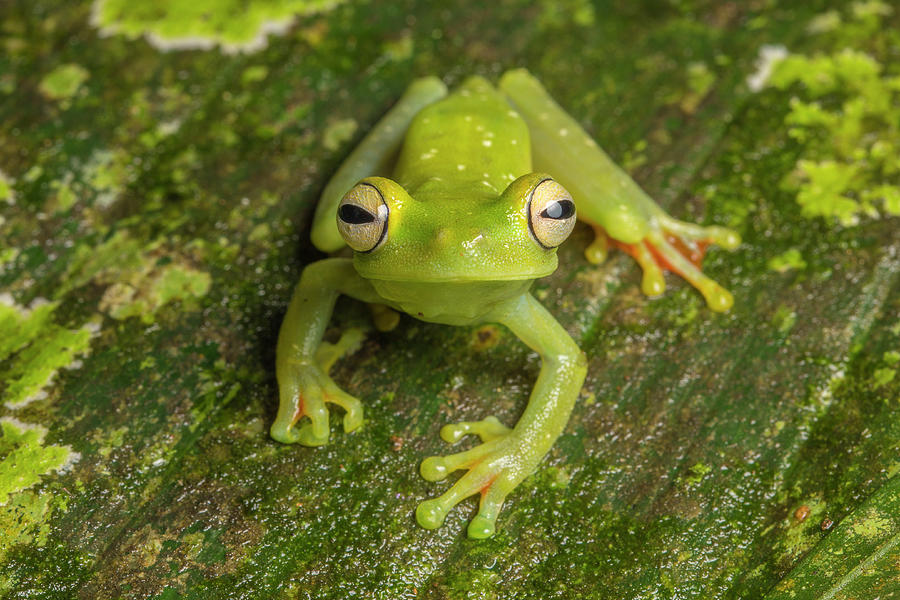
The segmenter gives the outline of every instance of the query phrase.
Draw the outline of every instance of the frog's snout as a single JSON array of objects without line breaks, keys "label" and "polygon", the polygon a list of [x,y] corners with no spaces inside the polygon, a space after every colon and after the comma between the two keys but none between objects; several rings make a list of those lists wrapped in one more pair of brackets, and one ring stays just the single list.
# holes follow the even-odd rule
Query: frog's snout
[{"label": "frog's snout", "polygon": [[490,237],[488,233],[481,229],[473,229],[461,232],[451,227],[436,229],[433,235],[433,244],[442,248],[449,248],[454,246],[458,246],[462,249],[472,251],[484,248],[488,245]]}]

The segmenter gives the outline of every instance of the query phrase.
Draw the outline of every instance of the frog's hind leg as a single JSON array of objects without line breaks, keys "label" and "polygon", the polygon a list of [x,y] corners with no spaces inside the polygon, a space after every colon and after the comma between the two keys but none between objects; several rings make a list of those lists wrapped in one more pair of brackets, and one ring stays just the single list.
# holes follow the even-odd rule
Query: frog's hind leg
[{"label": "frog's hind leg", "polygon": [[650,198],[625,171],[615,164],[578,123],[555,102],[537,80],[525,71],[520,69],[508,72],[501,79],[500,88],[527,124],[531,135],[534,169],[550,174],[571,193],[577,207],[578,218],[591,224],[597,234],[595,242],[589,245],[585,253],[588,260],[597,264],[605,259],[609,245],[622,249],[635,258],[643,269],[642,290],[649,295],[658,295],[666,289],[662,270],[670,270],[682,276],[703,294],[710,308],[717,311],[727,311],[733,301],[730,294],[700,271],[699,264],[707,245],[716,244],[728,249],[735,249],[741,243],[738,234],[723,227],[705,227],[677,220],[671,217]]}]

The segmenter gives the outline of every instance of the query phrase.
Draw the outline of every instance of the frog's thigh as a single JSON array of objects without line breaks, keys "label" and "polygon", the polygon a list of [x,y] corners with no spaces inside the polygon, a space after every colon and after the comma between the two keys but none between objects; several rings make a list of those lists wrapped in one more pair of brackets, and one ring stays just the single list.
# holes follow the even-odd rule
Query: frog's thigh
[{"label": "frog's thigh", "polygon": [[[576,203],[579,219],[603,228],[610,236],[624,243],[636,243],[646,236],[648,229],[648,219],[661,211],[655,204],[626,173],[611,160],[608,156],[568,113],[557,104],[538,81],[525,70],[520,69],[507,72],[500,80],[499,88],[527,124],[531,138],[532,156],[535,171],[549,173],[572,194]],[[598,256],[602,256],[601,248],[597,248]]]},{"label": "frog's thigh", "polygon": [[400,99],[363,139],[342,164],[325,187],[316,210],[311,236],[314,246],[325,252],[335,252],[346,245],[338,231],[335,220],[337,208],[343,195],[362,179],[370,176],[388,174],[392,160],[396,157],[410,123],[420,110],[447,95],[446,86],[436,77],[419,78],[411,84]]}]

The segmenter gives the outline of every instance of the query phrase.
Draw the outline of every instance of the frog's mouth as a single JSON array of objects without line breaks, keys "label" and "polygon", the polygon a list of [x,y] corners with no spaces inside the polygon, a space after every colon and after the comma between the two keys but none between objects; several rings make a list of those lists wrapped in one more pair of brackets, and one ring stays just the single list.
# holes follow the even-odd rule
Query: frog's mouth
[{"label": "frog's mouth", "polygon": [[459,284],[470,282],[504,282],[533,280],[551,275],[557,268],[542,269],[526,272],[489,271],[470,272],[462,271],[451,273],[436,271],[424,266],[419,269],[405,272],[396,272],[382,273],[377,269],[361,268],[359,264],[355,264],[357,271],[361,277],[371,280],[404,283],[413,283],[417,282]]},{"label": "frog's mouth", "polygon": [[371,255],[356,253],[354,257],[354,266],[359,275],[367,279],[385,281],[447,283],[482,282],[502,282],[531,280],[547,276],[554,272],[559,264],[555,251],[535,249],[525,256],[484,255],[473,257],[451,254],[443,256],[423,255],[414,253]]}]

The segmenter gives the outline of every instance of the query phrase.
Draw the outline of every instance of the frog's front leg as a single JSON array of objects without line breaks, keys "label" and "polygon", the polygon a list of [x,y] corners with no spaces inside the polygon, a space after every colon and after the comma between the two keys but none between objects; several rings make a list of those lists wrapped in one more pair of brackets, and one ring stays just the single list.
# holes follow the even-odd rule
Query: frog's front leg
[{"label": "frog's front leg", "polygon": [[464,499],[476,493],[481,493],[479,512],[468,526],[468,536],[474,538],[486,538],[494,533],[496,520],[506,496],[523,480],[530,475],[564,429],[586,375],[586,361],[584,355],[558,322],[531,296],[527,294],[494,312],[490,318],[507,326],[525,343],[540,354],[542,361],[541,370],[524,413],[513,429],[507,428],[492,416],[483,421],[444,426],[440,435],[450,443],[469,433],[478,435],[483,443],[469,450],[447,456],[426,458],[421,465],[421,474],[430,481],[442,480],[454,470],[467,469],[466,473],[442,496],[420,503],[415,514],[421,526],[432,529],[441,525],[450,509]]},{"label": "frog's front leg", "polygon": [[[367,302],[383,301],[368,282],[358,275],[352,265],[352,260],[334,258],[312,263],[305,268],[296,287],[280,331],[277,348],[276,369],[279,391],[279,407],[276,419],[271,428],[272,438],[284,443],[299,443],[309,446],[323,445],[329,438],[328,410],[324,404],[333,403],[345,409],[344,428],[348,433],[362,425],[362,408],[358,400],[337,387],[328,374],[330,367],[341,355],[357,346],[363,340],[360,330],[348,330],[336,344],[322,343],[322,336],[330,318],[336,298],[342,293]],[[310,420],[298,427],[298,423],[305,417]]]},{"label": "frog's front leg", "polygon": [[713,243],[732,250],[741,243],[737,232],[718,226],[705,227],[674,219],[658,206],[621,168],[617,166],[575,120],[556,104],[539,82],[526,71],[521,69],[508,72],[501,79],[500,88],[527,123],[531,137],[535,170],[550,173],[572,194],[578,208],[578,218],[591,224],[598,238],[585,251],[587,259],[597,264],[605,259],[608,243],[623,250],[634,257],[643,269],[642,290],[647,295],[658,295],[666,289],[662,270],[670,270],[681,276],[701,292],[710,308],[717,311],[727,311],[733,303],[732,294],[701,272],[699,264],[707,245]]}]

